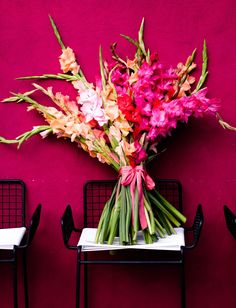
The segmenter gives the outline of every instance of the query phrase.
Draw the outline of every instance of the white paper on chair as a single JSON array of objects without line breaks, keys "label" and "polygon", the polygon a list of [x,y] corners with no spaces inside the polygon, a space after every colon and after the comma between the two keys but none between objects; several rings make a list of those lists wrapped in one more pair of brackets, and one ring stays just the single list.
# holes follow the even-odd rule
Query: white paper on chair
[{"label": "white paper on chair", "polygon": [[119,245],[119,239],[115,238],[112,245],[105,244],[95,243],[95,239],[97,228],[85,228],[82,232],[80,239],[77,246],[82,246],[82,251],[95,251],[110,250],[133,249],[159,250],[172,250],[176,251],[180,250],[180,247],[185,245],[184,234],[184,228],[175,228],[176,234],[169,236],[164,237],[166,238],[161,238],[156,242],[152,244],[145,244],[142,234],[142,232],[138,232],[138,239],[136,245]]},{"label": "white paper on chair", "polygon": [[26,231],[26,229],[25,227],[22,227],[18,228],[6,228],[0,229],[0,249],[8,250],[12,250],[14,245],[18,246],[20,243]]}]

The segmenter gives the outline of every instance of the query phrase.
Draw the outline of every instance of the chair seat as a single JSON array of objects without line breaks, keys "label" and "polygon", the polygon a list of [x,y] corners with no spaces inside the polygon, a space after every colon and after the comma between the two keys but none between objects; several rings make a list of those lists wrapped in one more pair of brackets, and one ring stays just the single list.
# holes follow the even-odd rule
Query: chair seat
[{"label": "chair seat", "polygon": [[3,250],[13,250],[14,246],[14,245],[19,246],[24,235],[26,231],[26,228],[24,227],[20,227],[18,228],[6,228],[0,229],[0,249]]},{"label": "chair seat", "polygon": [[83,228],[81,236],[77,246],[81,246],[82,251],[86,252],[91,251],[119,250],[128,249],[134,249],[157,250],[180,251],[181,247],[185,245],[184,228],[175,228],[176,234],[171,235],[164,238],[159,238],[159,240],[152,244],[145,244],[143,237],[142,232],[139,232],[138,237],[138,241],[136,245],[119,245],[119,239],[116,237],[112,245],[105,244],[95,243],[95,239],[97,228]]}]

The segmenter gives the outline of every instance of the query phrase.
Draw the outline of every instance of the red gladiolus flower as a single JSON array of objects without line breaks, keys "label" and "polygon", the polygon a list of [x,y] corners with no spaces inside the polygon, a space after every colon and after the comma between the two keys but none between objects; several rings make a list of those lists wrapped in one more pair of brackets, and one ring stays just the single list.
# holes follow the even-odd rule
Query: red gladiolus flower
[{"label": "red gladiolus flower", "polygon": [[119,109],[123,112],[130,111],[131,113],[134,109],[133,103],[132,102],[132,98],[127,94],[125,94],[121,96],[118,96],[117,101]]}]

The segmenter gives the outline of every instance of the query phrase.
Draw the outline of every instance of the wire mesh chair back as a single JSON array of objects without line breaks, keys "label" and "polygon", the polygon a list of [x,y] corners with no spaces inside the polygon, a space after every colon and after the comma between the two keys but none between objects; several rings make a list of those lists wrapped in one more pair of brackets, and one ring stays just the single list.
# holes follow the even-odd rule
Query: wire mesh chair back
[{"label": "wire mesh chair back", "polygon": [[0,228],[15,228],[20,227],[25,225],[25,184],[20,180],[0,180]]},{"label": "wire mesh chair back", "polygon": [[[85,227],[96,228],[98,224],[103,208],[106,203],[110,197],[113,189],[117,181],[109,180],[104,181],[100,180],[98,181],[89,181],[85,184],[84,189],[84,223]],[[156,188],[173,206],[182,211],[182,190],[180,182],[176,180],[156,180]]]}]

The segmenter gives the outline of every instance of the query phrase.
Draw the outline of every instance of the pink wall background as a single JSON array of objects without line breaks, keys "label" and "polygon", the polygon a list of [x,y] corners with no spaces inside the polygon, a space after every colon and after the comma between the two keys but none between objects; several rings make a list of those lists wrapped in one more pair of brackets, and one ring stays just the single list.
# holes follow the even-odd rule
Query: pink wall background
[{"label": "pink wall background", "polygon": [[[54,0],[48,1],[2,0],[0,4],[0,57],[1,99],[9,96],[9,91],[22,92],[31,88],[30,81],[16,81],[15,77],[59,72],[59,65],[57,59],[60,54],[60,49],[50,26],[48,14],[52,15],[58,25],[65,43],[74,49],[84,71],[91,82],[99,71],[98,60],[98,47],[102,44],[105,57],[109,57],[109,47],[114,41],[118,41],[122,55],[132,55],[133,48],[119,37],[120,32],[135,37],[143,15],[146,19],[145,32],[146,45],[153,51],[158,51],[162,63],[175,65],[180,61],[184,61],[194,48],[198,48],[197,64],[201,65],[201,49],[204,38],[206,38],[209,51],[209,97],[220,97],[222,104],[221,115],[229,122],[236,125],[235,88],[234,82],[236,65],[236,21],[235,0],[204,1],[168,0],[147,1],[135,0],[98,1],[92,0],[66,1]],[[235,263],[236,243],[226,228],[223,213],[223,205],[228,204],[236,213],[236,134],[222,129],[213,118],[191,120],[188,126],[177,130],[168,145],[168,150],[154,162],[150,171],[152,176],[163,178],[177,178],[183,183],[184,211],[191,223],[197,204],[202,202],[205,218],[205,224],[199,245],[195,251],[189,252],[186,259],[187,301],[188,307],[194,308],[198,307],[231,308],[236,307],[236,268]],[[63,245],[60,226],[60,218],[67,203],[72,205],[77,225],[82,223],[82,188],[85,181],[92,179],[112,179],[117,176],[110,167],[101,164],[77,148],[74,144],[51,137],[45,140],[35,136],[18,151],[15,146],[0,145],[0,178],[19,178],[25,181],[27,188],[27,218],[31,215],[36,205],[41,202],[43,206],[40,228],[29,253],[30,308],[74,307],[75,277],[75,254],[65,249]],[[122,267],[118,269],[105,267],[100,270],[92,269],[90,286],[91,290],[90,307],[102,308],[111,307],[151,307],[174,308],[179,306],[178,272],[173,268],[132,268]],[[0,134],[11,139],[38,124],[43,124],[41,117],[35,112],[26,112],[26,105],[0,104]],[[8,267],[1,266],[0,275],[0,308],[12,308],[10,271]],[[56,82],[54,88],[65,93],[67,88],[64,83]]]}]

